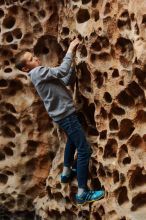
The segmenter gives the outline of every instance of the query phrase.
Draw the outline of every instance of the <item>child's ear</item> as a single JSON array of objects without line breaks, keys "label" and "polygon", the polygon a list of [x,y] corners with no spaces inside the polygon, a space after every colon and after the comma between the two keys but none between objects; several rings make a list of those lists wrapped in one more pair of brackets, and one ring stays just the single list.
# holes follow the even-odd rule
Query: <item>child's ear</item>
[{"label": "child's ear", "polygon": [[24,72],[28,72],[29,70],[30,69],[26,66],[24,67],[22,67],[22,71]]}]

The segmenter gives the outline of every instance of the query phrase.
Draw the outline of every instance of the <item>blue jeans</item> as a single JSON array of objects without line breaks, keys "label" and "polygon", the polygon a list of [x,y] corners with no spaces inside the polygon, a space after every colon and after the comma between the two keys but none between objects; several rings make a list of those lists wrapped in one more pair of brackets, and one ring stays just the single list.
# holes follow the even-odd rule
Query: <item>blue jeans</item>
[{"label": "blue jeans", "polygon": [[77,148],[77,171],[78,187],[81,188],[86,188],[87,186],[88,172],[88,168],[89,160],[91,153],[91,149],[89,144],[86,139],[84,131],[81,125],[77,115],[76,113],[73,113],[68,116],[56,122],[59,124],[59,125],[65,132],[67,136],[67,141],[64,154],[64,166],[70,167],[73,165],[75,152]]}]

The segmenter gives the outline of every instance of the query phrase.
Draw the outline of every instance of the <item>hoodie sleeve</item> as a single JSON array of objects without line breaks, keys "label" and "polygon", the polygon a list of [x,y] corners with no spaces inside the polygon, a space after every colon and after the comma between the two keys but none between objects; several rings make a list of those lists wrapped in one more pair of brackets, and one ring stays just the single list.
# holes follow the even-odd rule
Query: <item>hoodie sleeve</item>
[{"label": "hoodie sleeve", "polygon": [[60,78],[58,79],[65,77],[69,72],[71,66],[73,55],[71,53],[67,53],[64,58],[63,61],[60,66],[51,68],[52,67],[46,67],[40,66],[35,68],[33,72],[37,72],[38,73],[34,74],[35,76],[40,78],[40,80],[48,80],[56,78]]},{"label": "hoodie sleeve", "polygon": [[62,78],[61,79],[66,86],[70,85],[70,84],[74,83],[74,82],[76,78],[75,66],[71,67],[67,75],[68,76],[66,76]]}]

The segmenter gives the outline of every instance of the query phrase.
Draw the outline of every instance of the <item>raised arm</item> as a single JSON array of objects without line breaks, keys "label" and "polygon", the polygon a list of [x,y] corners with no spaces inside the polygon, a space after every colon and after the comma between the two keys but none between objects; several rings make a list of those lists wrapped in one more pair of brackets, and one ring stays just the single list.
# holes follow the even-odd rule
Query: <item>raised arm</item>
[{"label": "raised arm", "polygon": [[50,69],[52,73],[52,74],[56,75],[57,78],[61,78],[66,76],[69,73],[73,57],[73,53],[76,47],[79,43],[79,39],[77,38],[71,42],[65,57],[65,59],[63,59],[63,61],[61,65],[57,67],[51,68]]},{"label": "raised arm", "polygon": [[63,60],[63,61],[60,66],[51,68],[44,67],[40,67],[40,77],[42,77],[44,81],[45,80],[52,78],[61,78],[65,77],[69,73],[73,57],[73,53],[76,47],[79,43],[79,39],[77,38],[71,42],[67,52]]},{"label": "raised arm", "polygon": [[75,65],[72,65],[70,68],[69,72],[68,72],[67,76],[66,76],[62,78],[61,79],[66,86],[70,85],[70,84],[74,83],[74,82],[76,78]]}]

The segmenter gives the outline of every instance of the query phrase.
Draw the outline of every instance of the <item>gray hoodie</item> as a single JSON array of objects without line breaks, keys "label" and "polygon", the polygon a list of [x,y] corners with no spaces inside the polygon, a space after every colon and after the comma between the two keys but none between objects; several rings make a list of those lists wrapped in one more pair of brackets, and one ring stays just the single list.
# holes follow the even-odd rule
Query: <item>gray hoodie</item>
[{"label": "gray hoodie", "polygon": [[72,97],[69,90],[65,87],[67,86],[74,81],[75,77],[75,70],[71,66],[73,56],[71,53],[67,53],[64,58],[63,61],[60,66],[51,68],[52,67],[47,67],[39,66],[32,69],[28,74],[30,76],[31,80],[37,91],[44,103],[44,105],[49,115],[54,121],[58,121],[69,115],[75,111],[75,108]]}]

